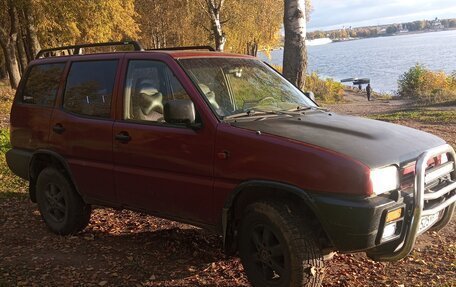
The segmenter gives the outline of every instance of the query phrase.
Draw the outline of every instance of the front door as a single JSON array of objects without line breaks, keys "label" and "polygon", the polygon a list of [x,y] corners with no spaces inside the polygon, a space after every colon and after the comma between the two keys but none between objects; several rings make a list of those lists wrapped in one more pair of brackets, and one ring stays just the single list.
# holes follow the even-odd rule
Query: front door
[{"label": "front door", "polygon": [[115,185],[121,201],[125,206],[140,209],[170,217],[208,224],[213,223],[212,196],[213,181],[212,177],[214,134],[207,125],[197,130],[180,125],[166,123],[163,116],[164,105],[167,101],[181,99],[190,99],[188,94],[167,64],[161,61],[134,59],[129,59],[127,66],[124,93],[122,119],[116,122],[114,126],[114,137]]},{"label": "front door", "polygon": [[73,61],[68,74],[64,93],[58,108],[53,111],[51,122],[50,141],[54,151],[61,155],[67,160],[77,188],[85,197],[108,204],[117,202],[113,181],[113,140],[112,136],[114,120],[113,121],[114,110],[112,106],[117,72],[119,65],[119,59],[111,59],[91,61]]}]

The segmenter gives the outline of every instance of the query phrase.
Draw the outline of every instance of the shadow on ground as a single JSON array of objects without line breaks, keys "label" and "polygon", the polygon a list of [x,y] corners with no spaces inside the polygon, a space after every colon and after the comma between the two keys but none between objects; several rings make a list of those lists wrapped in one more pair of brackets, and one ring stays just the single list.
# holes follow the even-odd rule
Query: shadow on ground
[{"label": "shadow on ground", "polygon": [[4,197],[0,204],[2,214],[0,242],[0,276],[5,286],[30,285],[80,285],[134,285],[138,284],[153,286],[212,285],[216,282],[224,286],[235,285],[247,285],[239,260],[227,257],[221,253],[221,241],[219,237],[197,228],[128,211],[118,211],[110,209],[95,209],[90,225],[78,235],[61,237],[50,233],[43,223],[35,205],[21,195]]}]

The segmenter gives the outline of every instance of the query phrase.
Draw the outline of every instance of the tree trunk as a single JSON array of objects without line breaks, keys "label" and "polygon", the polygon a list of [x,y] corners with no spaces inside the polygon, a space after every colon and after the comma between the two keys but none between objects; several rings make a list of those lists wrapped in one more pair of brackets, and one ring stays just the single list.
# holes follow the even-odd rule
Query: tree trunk
[{"label": "tree trunk", "polygon": [[19,30],[18,38],[16,42],[17,52],[18,57],[20,66],[20,73],[23,74],[28,64],[28,61],[26,51],[24,47],[25,44],[24,41],[22,33]]},{"label": "tree trunk", "polygon": [[5,27],[0,27],[0,45],[3,50],[3,52],[5,59],[6,68],[8,72],[9,77],[11,86],[14,90],[18,87],[20,79],[20,74],[19,65],[16,54],[16,46],[18,34],[17,33],[17,13],[12,0],[7,2],[8,8],[7,6],[8,11],[10,28],[8,33],[5,29]]},{"label": "tree trunk", "polygon": [[1,46],[3,50],[3,52],[5,59],[6,68],[9,76],[10,84],[13,89],[16,89],[18,86],[21,78],[19,68],[19,64],[17,60],[16,53],[16,46],[15,44],[16,40],[14,39],[15,40],[10,39],[7,43],[1,42],[0,43]]},{"label": "tree trunk", "polygon": [[7,74],[6,67],[5,65],[3,53],[0,53],[0,80],[2,80],[6,78]]},{"label": "tree trunk", "polygon": [[307,64],[307,52],[305,43],[306,33],[306,9],[305,0],[285,0],[284,18],[285,36],[285,42],[283,64],[283,76],[300,89],[304,89]]},{"label": "tree trunk", "polygon": [[33,60],[34,59],[34,55],[32,55],[32,53],[29,40],[27,29],[25,27],[26,25],[25,15],[21,15],[19,18],[19,23],[20,34],[23,36],[19,38],[22,40],[27,60],[27,63]]},{"label": "tree trunk", "polygon": [[226,38],[222,28],[222,24],[220,18],[220,14],[222,7],[223,9],[224,0],[220,0],[217,4],[215,0],[206,0],[207,7],[211,22],[211,28],[213,36],[214,36],[216,48],[217,51],[223,51],[225,46],[226,40]]},{"label": "tree trunk", "polygon": [[27,39],[28,44],[29,42],[29,47],[31,54],[31,58],[34,59],[37,54],[41,49],[41,47],[38,39],[37,30],[35,24],[35,18],[33,14],[33,11],[30,11],[30,10],[32,6],[30,2],[32,1],[28,1],[28,3],[25,8],[24,10],[26,23]]},{"label": "tree trunk", "polygon": [[258,47],[258,43],[255,38],[253,41],[247,43],[247,54],[253,56],[257,57]]}]

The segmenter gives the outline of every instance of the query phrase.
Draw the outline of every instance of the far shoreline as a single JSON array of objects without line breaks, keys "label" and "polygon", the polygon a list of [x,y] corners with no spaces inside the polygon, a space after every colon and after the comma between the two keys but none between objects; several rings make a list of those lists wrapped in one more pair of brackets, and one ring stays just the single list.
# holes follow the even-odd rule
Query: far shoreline
[{"label": "far shoreline", "polygon": [[[330,39],[333,41],[332,42],[325,44],[323,45],[325,45],[344,42],[348,42],[360,40],[373,39],[377,38],[394,37],[401,36],[414,35],[421,34],[434,33],[445,32],[456,31],[456,28],[446,28],[448,29],[436,30],[429,30],[417,31],[398,33],[387,35],[389,34],[382,35],[378,35],[371,37],[357,38],[353,38],[342,40],[336,40]],[[258,52],[268,52],[279,50],[283,50],[284,48],[284,43],[280,43],[282,44],[279,46],[268,49],[259,49]],[[311,40],[305,39],[310,41],[320,39],[327,39],[325,38],[316,38]],[[307,45],[308,47],[319,46],[321,45]]]},{"label": "far shoreline", "polygon": [[[434,30],[429,30],[402,32],[391,34],[377,35],[372,37],[368,37],[354,38],[342,40],[338,39],[335,40],[331,39],[333,44],[334,43],[345,42],[351,41],[362,40],[378,38],[391,37],[422,34],[433,33],[443,32],[456,31],[456,28],[446,28],[448,29]],[[322,39],[320,38],[315,38],[318,39]]]}]

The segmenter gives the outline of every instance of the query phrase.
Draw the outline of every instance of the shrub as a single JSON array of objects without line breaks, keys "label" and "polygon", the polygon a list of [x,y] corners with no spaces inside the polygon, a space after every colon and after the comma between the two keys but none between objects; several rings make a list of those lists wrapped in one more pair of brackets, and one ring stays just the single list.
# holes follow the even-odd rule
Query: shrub
[{"label": "shrub", "polygon": [[344,85],[339,82],[335,81],[332,79],[321,79],[316,73],[312,73],[306,77],[305,87],[306,91],[312,91],[315,95],[318,102],[331,103],[338,102],[343,100],[344,92]]},{"label": "shrub", "polygon": [[[319,77],[317,73],[313,73],[306,76],[305,87],[305,91],[312,91],[315,96],[317,101],[323,103],[333,103],[338,102],[343,100],[344,93],[344,85],[332,79],[323,79]],[[272,65],[273,68],[282,73],[283,69],[282,66]]]},{"label": "shrub", "polygon": [[402,75],[398,81],[398,92],[400,96],[416,99],[418,102],[425,103],[438,103],[456,100],[456,73],[448,75],[441,71],[436,72],[428,70],[423,66],[418,64]]}]

